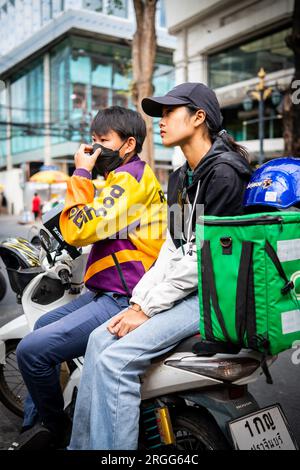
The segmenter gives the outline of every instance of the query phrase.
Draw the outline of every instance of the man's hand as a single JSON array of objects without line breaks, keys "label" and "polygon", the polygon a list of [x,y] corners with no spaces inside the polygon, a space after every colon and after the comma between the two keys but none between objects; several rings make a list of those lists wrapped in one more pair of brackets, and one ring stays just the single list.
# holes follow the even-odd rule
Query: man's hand
[{"label": "man's hand", "polygon": [[107,328],[110,333],[120,338],[124,336],[138,327],[150,318],[141,310],[139,311],[132,310],[131,308],[120,314],[113,317]]},{"label": "man's hand", "polygon": [[97,159],[101,152],[101,148],[98,148],[94,153],[90,154],[90,153],[93,149],[94,148],[90,145],[85,144],[81,144],[79,148],[74,157],[76,169],[81,168],[85,169],[90,172],[93,170],[95,164]]}]

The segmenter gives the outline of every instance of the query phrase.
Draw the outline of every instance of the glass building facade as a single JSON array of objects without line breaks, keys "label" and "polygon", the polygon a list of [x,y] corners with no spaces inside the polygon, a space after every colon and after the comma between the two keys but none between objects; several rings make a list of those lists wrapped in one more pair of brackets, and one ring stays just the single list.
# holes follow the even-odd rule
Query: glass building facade
[{"label": "glass building facade", "polygon": [[[237,83],[257,77],[257,74],[262,66],[268,74],[294,68],[294,62],[293,52],[287,46],[285,42],[287,35],[291,33],[291,27],[285,27],[281,29],[274,31],[263,36],[222,51],[208,57],[208,69],[209,85],[216,89]],[[237,141],[257,140],[259,136],[258,102],[254,101],[252,111],[244,111],[242,102],[222,108],[222,113],[224,117],[223,125]],[[282,117],[280,113],[280,107],[272,105],[272,99],[267,99],[264,104],[264,134],[266,139],[282,138],[283,130]]]},{"label": "glass building facade", "polygon": [[6,91],[4,87],[1,87],[0,92],[0,167],[2,167],[6,165],[6,151],[7,131],[6,125],[7,119],[7,110]]},{"label": "glass building facade", "polygon": [[[56,144],[66,144],[70,142],[88,142],[90,138],[90,122],[99,109],[113,105],[118,105],[133,108],[131,100],[130,89],[132,78],[131,47],[77,36],[70,36],[50,50],[50,127],[45,126],[44,92],[45,80],[43,65],[43,57],[27,65],[20,73],[11,79],[12,136],[12,149],[13,165],[21,160],[14,155],[42,148],[39,160],[43,161],[43,148],[45,144],[45,134],[50,133],[52,149]],[[174,70],[171,53],[157,53],[153,82],[156,94],[165,94],[174,84]],[[158,125],[154,125],[154,139],[156,151],[156,158],[164,160],[173,152],[162,148]],[[0,109],[1,117],[1,137],[5,139],[6,129],[7,109],[2,105]],[[1,166],[5,165],[5,140],[1,140],[0,147]],[[64,150],[61,157],[74,157]],[[0,94],[0,105],[6,94]]]},{"label": "glass building facade", "polygon": [[208,57],[208,67],[209,85],[213,88],[218,88],[256,77],[258,71],[262,66],[265,67],[267,73],[269,73],[291,68],[294,66],[293,53],[285,44],[285,38],[291,32],[291,28],[285,28],[251,41],[233,47]]},{"label": "glass building facade", "polygon": [[[132,20],[134,8],[132,0],[4,0],[0,1],[0,35],[1,53],[5,54],[22,43],[45,26],[51,23],[52,20],[57,18],[65,12],[70,11],[88,11],[102,14],[126,20]],[[164,0],[158,0],[157,7],[156,23],[158,27],[166,28],[166,20]]]},{"label": "glass building facade", "polygon": [[38,60],[22,71],[22,74],[15,76],[11,83],[11,110],[12,124],[11,131],[12,135],[11,146],[12,154],[16,154],[21,152],[25,152],[44,147],[44,139],[45,127],[43,123],[44,119],[44,81],[43,64],[42,60]]},{"label": "glass building facade", "polygon": [[[101,43],[87,39],[75,37],[71,37],[51,52],[51,103],[52,143],[59,143],[65,140],[82,141],[90,138],[89,129],[91,120],[99,110],[105,107],[116,105],[133,108],[130,93],[130,88],[132,79],[131,56],[131,51],[129,47],[107,43]],[[153,82],[157,94],[164,94],[174,85],[174,71],[171,54],[161,54],[157,53]],[[154,139],[156,144],[160,146],[159,132],[158,127]]]},{"label": "glass building facade", "polygon": [[[234,138],[237,141],[255,140],[259,138],[258,129],[259,120],[258,119],[258,106],[256,102],[251,111],[245,111],[242,104],[238,104],[222,108],[222,114],[224,119],[222,124]],[[264,116],[264,135],[266,139],[281,138],[283,130],[282,125],[282,116],[278,111],[277,107],[272,104],[271,99],[265,101]]]},{"label": "glass building facade", "polygon": [[128,18],[128,0],[119,0],[115,1],[107,0],[84,0],[82,6],[83,9],[93,10],[94,11],[108,14],[124,18]]}]

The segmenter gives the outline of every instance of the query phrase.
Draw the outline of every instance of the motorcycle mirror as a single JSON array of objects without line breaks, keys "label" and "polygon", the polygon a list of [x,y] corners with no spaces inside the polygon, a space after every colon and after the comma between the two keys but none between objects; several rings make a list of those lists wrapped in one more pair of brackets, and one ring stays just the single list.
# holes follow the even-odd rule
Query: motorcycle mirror
[{"label": "motorcycle mirror", "polygon": [[41,243],[42,248],[48,253],[52,252],[51,251],[52,245],[51,239],[48,233],[43,229],[41,229],[39,233],[39,236]]}]

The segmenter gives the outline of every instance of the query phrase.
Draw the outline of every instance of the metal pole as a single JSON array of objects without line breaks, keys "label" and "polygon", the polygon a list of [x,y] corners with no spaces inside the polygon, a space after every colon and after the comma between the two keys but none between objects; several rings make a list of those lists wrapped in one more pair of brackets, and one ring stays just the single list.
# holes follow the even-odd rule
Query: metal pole
[{"label": "metal pole", "polygon": [[260,90],[259,111],[259,139],[260,143],[259,158],[259,165],[262,165],[264,161],[264,147],[263,149],[264,143],[264,98],[263,100],[264,91]]},{"label": "metal pole", "polygon": [[13,119],[12,112],[12,104],[11,87],[11,83],[9,82],[7,83],[6,94],[7,116],[6,137],[6,170],[9,171],[13,169],[12,145],[12,137],[13,131],[11,123]]},{"label": "metal pole", "polygon": [[50,134],[51,130],[50,128],[51,116],[50,110],[51,104],[50,95],[51,91],[50,82],[50,54],[45,52],[44,59],[44,107],[45,134],[44,141],[44,165],[51,165],[52,161],[51,160],[51,138]]}]

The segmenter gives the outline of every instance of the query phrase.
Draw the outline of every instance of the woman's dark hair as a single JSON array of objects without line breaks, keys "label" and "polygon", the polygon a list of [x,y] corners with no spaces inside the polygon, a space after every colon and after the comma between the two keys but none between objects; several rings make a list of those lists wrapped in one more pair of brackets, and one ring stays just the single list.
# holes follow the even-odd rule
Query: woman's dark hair
[{"label": "woman's dark hair", "polygon": [[[213,143],[219,136],[229,148],[233,151],[238,153],[242,156],[249,161],[249,155],[245,147],[239,145],[227,131],[220,132],[222,128],[215,129],[208,119],[210,118],[206,116],[206,120],[205,121],[210,137]],[[197,108],[191,105],[187,105],[186,108],[188,112],[191,116],[195,114],[200,108]]]},{"label": "woman's dark hair", "polygon": [[136,141],[135,151],[140,154],[146,135],[146,126],[142,117],[138,112],[118,106],[112,106],[102,110],[100,110],[94,118],[91,124],[91,133],[94,133],[98,135],[104,135],[111,131],[115,131],[123,141],[130,137],[134,137]]}]

